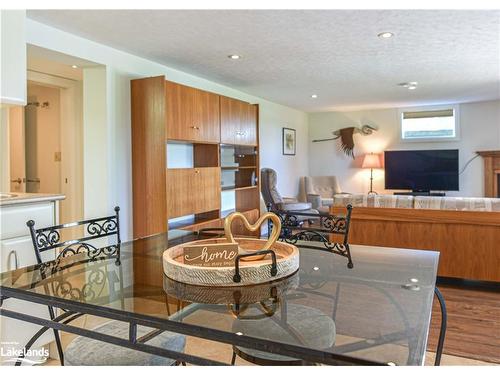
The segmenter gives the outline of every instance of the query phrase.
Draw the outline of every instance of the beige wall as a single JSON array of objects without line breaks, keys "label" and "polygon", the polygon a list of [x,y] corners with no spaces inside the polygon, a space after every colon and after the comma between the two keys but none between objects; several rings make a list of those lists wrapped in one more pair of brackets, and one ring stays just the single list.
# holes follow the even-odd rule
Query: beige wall
[{"label": "beige wall", "polygon": [[[27,162],[26,175],[26,179],[40,178],[40,184],[27,182],[26,192],[53,193],[61,193],[61,162],[55,160],[55,154],[61,152],[60,143],[60,93],[59,89],[36,85],[29,85],[28,90],[28,102],[36,101],[40,103],[40,106],[28,109],[25,116],[26,126],[25,130],[26,134],[26,156]],[[49,106],[45,108],[41,107],[43,102],[49,102]]]},{"label": "beige wall", "polygon": [[[341,152],[339,148],[339,141],[310,143],[309,152],[309,166],[311,175],[335,175],[339,177],[342,189],[348,192],[369,192],[369,170],[360,169],[362,155],[370,152],[381,153],[385,150],[410,149],[459,149],[460,158],[459,165],[460,170],[469,159],[473,157],[478,150],[500,149],[500,101],[485,101],[487,102],[465,103],[460,105],[460,125],[461,131],[460,140],[444,142],[401,142],[397,108],[346,112],[335,112],[315,113],[309,115],[309,140],[332,137],[332,131],[340,128],[365,124],[378,126],[379,130],[368,136],[363,136],[358,134],[354,136],[356,160],[352,160]],[[483,166],[481,158],[476,158],[469,166],[460,177],[460,191],[447,193],[451,196],[483,196]],[[379,192],[384,192],[384,175],[383,170],[376,170],[374,174],[374,189]]]}]

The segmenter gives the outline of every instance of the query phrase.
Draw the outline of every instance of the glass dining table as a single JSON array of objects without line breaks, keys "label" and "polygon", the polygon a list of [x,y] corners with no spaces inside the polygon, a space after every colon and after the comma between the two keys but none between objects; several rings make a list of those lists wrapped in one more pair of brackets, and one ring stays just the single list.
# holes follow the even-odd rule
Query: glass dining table
[{"label": "glass dining table", "polygon": [[[228,365],[231,361],[230,355],[225,361],[211,359],[203,345],[190,347],[189,352],[177,352],[147,344],[151,339],[165,331],[174,332],[209,342],[214,341],[232,346],[233,352],[248,360],[277,356],[299,360],[304,364],[355,365],[424,365],[439,257],[439,252],[354,245],[349,246],[354,268],[347,268],[347,258],[325,251],[303,247],[301,242],[296,243],[300,253],[300,267],[296,273],[284,279],[259,285],[239,287],[205,287],[179,283],[164,276],[162,254],[168,247],[199,238],[193,232],[171,231],[167,233],[123,243],[114,249],[92,254],[79,254],[49,262],[5,272],[0,275],[1,315],[8,318],[8,324],[17,324],[15,319],[41,325],[38,337],[47,330],[54,329],[169,358],[198,365]],[[75,324],[77,317],[90,315],[129,323],[129,333],[126,338],[104,335]],[[9,308],[9,301],[21,300],[56,308],[58,313],[55,319]],[[141,337],[137,336],[137,326],[149,327],[149,332]],[[36,341],[37,336],[23,345],[28,348]]]}]

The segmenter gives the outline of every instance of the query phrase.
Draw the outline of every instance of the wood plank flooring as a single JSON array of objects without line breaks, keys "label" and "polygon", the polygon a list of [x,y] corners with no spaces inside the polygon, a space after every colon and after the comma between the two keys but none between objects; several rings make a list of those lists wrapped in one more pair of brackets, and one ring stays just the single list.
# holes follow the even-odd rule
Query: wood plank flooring
[{"label": "wood plank flooring", "polygon": [[[451,355],[475,359],[477,360],[500,364],[500,292],[470,289],[441,285],[437,285],[444,297],[448,312],[448,324],[444,348],[444,353]],[[428,350],[435,351],[441,322],[438,302],[435,298],[428,345]]]}]

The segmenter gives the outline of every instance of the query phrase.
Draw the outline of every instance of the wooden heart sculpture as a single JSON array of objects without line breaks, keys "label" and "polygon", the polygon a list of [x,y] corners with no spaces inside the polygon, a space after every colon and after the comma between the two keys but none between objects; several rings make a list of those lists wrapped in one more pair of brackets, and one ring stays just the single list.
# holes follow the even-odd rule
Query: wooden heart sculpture
[{"label": "wooden heart sculpture", "polygon": [[[246,229],[253,232],[260,230],[261,225],[268,219],[272,220],[273,226],[272,231],[267,242],[265,243],[263,248],[253,250],[255,251],[268,250],[277,240],[281,232],[281,222],[278,216],[274,213],[268,212],[263,215],[251,226],[246,217],[241,213],[235,211],[226,217],[224,223],[224,230],[227,241],[231,243],[236,243],[233,236],[231,229],[232,222],[236,219],[242,220]],[[242,258],[241,261],[252,261],[262,259],[267,255],[258,255],[260,256]],[[252,252],[247,250],[240,249],[240,253],[244,253],[248,254]]]}]

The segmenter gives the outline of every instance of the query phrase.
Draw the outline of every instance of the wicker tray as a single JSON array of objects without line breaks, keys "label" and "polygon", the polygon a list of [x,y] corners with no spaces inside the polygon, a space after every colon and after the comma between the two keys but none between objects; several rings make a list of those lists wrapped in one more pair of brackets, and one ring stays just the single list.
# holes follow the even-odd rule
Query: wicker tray
[{"label": "wicker tray", "polygon": [[295,273],[289,277],[271,282],[257,285],[252,287],[244,286],[221,287],[215,286],[203,286],[187,284],[178,282],[167,277],[164,277],[163,287],[168,294],[180,300],[197,303],[230,305],[228,304],[251,304],[260,302],[272,298],[279,298],[284,294],[297,288],[299,284],[299,273]]},{"label": "wicker tray", "polygon": [[[270,255],[265,256],[264,259],[242,262],[240,262],[239,271],[241,279],[238,283],[234,281],[235,267],[207,267],[188,265],[184,264],[183,259],[183,250],[185,246],[196,245],[222,243],[227,243],[227,239],[223,238],[217,238],[190,242],[170,248],[163,253],[163,268],[166,276],[176,281],[188,284],[211,286],[209,285],[228,286],[233,286],[252,285],[264,283],[284,278],[296,272],[299,267],[299,252],[296,246],[280,242],[274,243],[271,248],[276,254],[277,271],[275,275],[271,275],[271,267],[272,263]],[[256,251],[263,248],[267,240],[243,238],[236,238],[235,240],[241,249],[252,251]]]}]

